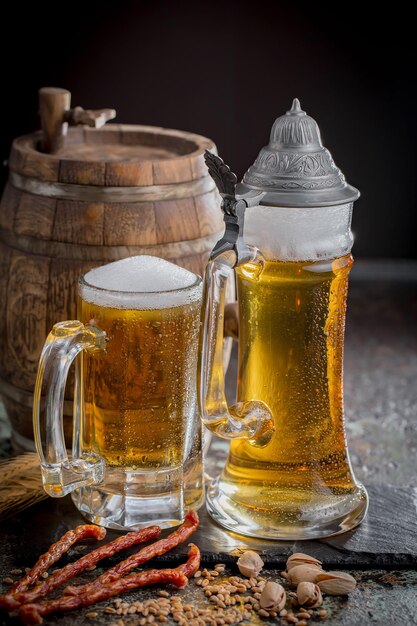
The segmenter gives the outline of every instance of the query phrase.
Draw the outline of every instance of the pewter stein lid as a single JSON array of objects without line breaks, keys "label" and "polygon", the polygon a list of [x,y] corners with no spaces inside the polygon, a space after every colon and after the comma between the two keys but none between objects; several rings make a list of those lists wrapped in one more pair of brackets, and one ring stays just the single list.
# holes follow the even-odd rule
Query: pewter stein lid
[{"label": "pewter stein lid", "polygon": [[311,207],[344,204],[356,200],[360,194],[358,190],[347,183],[343,174],[335,164],[329,151],[322,145],[320,133],[317,123],[301,109],[299,99],[293,99],[292,108],[284,115],[276,119],[272,127],[269,144],[262,148],[253,165],[248,169],[236,190],[240,196],[252,191],[267,192],[261,201],[261,205],[289,207]]}]

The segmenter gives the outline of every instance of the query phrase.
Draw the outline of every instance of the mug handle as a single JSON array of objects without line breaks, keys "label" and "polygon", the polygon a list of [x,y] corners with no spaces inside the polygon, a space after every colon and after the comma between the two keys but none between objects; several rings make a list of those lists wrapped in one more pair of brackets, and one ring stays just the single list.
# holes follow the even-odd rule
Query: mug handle
[{"label": "mug handle", "polygon": [[[213,433],[224,439],[244,439],[253,445],[262,447],[269,443],[274,432],[274,424],[272,415],[267,405],[263,401],[253,400],[241,402],[228,406],[225,393],[223,363],[222,357],[226,287],[228,278],[232,275],[236,262],[236,254],[231,251],[226,251],[208,262],[205,276],[202,311],[202,325],[200,341],[199,371],[198,376],[200,385],[199,394],[200,411],[204,425]],[[256,249],[251,249],[254,259],[257,254]]]},{"label": "mug handle", "polygon": [[[65,388],[70,367],[74,360],[84,349],[90,352],[105,350],[106,342],[105,332],[92,326],[82,324],[79,320],[56,323],[47,338],[40,357],[34,393],[33,416],[34,438],[41,465],[42,480],[45,491],[52,497],[63,497],[77,488],[98,483],[103,480],[105,468],[105,460],[90,451],[83,451],[82,444],[84,405],[83,383],[80,365],[77,359],[73,419],[73,442],[71,459],[68,458],[65,442],[63,424],[63,409]],[[43,386],[45,390],[45,409],[41,412],[41,397]]]}]

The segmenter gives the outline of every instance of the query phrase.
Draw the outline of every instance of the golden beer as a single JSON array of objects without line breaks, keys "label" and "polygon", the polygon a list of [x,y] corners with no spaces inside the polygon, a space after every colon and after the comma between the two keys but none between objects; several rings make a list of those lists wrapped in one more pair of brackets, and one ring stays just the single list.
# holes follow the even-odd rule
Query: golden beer
[{"label": "golden beer", "polygon": [[[85,425],[85,445],[104,458],[108,465],[136,470],[158,470],[178,467],[183,463],[193,444],[199,446],[199,441],[190,441],[196,416],[195,377],[200,316],[200,303],[194,302],[174,307],[151,310],[121,309],[102,306],[79,298],[79,319],[85,323],[97,326],[107,334],[106,352],[84,353]],[[197,440],[201,429],[197,428]]]},{"label": "golden beer", "polygon": [[355,490],[347,453],[344,433],[342,388],[343,350],[348,275],[352,264],[352,257],[348,255],[331,261],[301,262],[266,261],[261,263],[248,263],[236,269],[239,296],[240,318],[238,400],[262,400],[274,415],[275,431],[272,440],[264,447],[253,446],[243,439],[232,440],[229,459],[221,479],[222,490],[232,496],[236,506],[242,505],[265,513],[266,519],[272,514],[274,523],[288,524],[302,518],[302,511],[320,508],[320,501],[328,507],[331,497],[345,496]]}]

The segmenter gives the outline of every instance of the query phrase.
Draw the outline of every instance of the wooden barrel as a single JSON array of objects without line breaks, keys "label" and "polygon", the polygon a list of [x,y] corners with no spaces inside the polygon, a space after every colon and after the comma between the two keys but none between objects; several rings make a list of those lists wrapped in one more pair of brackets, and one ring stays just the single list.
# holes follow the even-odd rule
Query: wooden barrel
[{"label": "wooden barrel", "polygon": [[[204,149],[216,150],[213,142],[205,137],[185,132],[154,127],[112,124],[100,129],[70,128],[64,145],[55,155],[39,152],[41,133],[36,133],[15,139],[11,150],[9,179],[1,201],[0,214],[0,391],[12,424],[15,446],[30,449],[32,437],[32,396],[40,352],[47,334],[55,322],[76,317],[76,284],[79,276],[93,267],[136,254],[148,254],[162,257],[202,275],[210,251],[223,229],[218,193],[204,163]],[[66,413],[72,413],[71,406],[66,406]]]}]

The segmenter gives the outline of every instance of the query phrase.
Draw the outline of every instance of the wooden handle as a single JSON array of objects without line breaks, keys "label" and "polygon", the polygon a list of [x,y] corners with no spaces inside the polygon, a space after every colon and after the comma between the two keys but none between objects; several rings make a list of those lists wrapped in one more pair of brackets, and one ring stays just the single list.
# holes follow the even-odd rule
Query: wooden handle
[{"label": "wooden handle", "polygon": [[46,87],[39,90],[39,109],[43,134],[41,150],[47,153],[55,153],[63,146],[68,129],[68,125],[85,125],[96,128],[100,128],[109,120],[115,118],[117,112],[113,109],[86,110],[81,107],[76,107],[71,109],[71,93],[65,89],[50,87]]},{"label": "wooden handle", "polygon": [[107,121],[116,117],[116,111],[112,109],[86,110],[78,106],[72,109],[71,109],[65,113],[65,120],[71,125],[85,125],[96,128],[102,127]]},{"label": "wooden handle", "polygon": [[70,109],[71,99],[71,93],[67,90],[59,88],[49,87],[44,87],[39,90],[39,111],[41,119],[41,127],[43,132],[42,151],[49,153],[54,153],[62,147],[69,124],[64,121],[65,112]]}]

